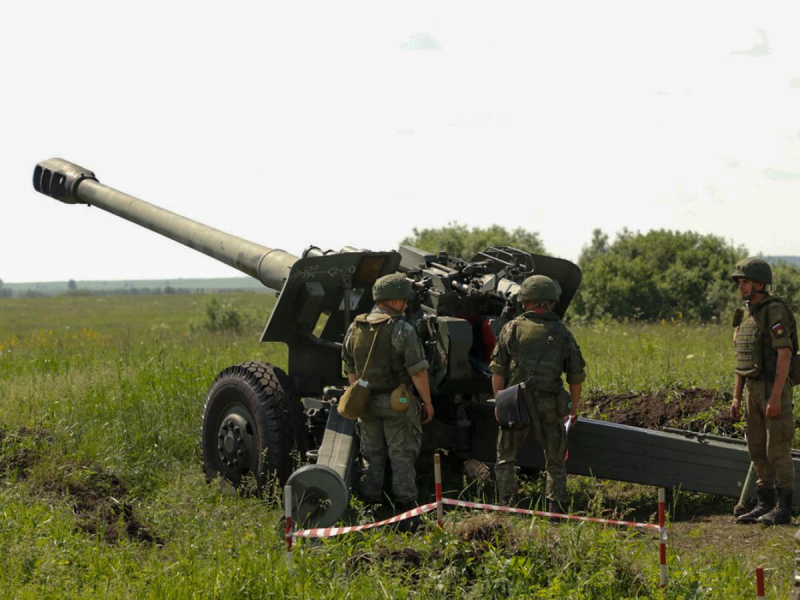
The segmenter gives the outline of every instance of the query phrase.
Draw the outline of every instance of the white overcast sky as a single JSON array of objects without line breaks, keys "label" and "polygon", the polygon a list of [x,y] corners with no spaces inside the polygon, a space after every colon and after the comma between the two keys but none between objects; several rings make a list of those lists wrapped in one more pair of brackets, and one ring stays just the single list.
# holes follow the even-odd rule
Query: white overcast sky
[{"label": "white overcast sky", "polygon": [[800,5],[796,2],[433,2],[118,2],[8,0],[0,3],[0,274],[6,282],[65,280],[236,276],[235,270],[98,209],[63,205],[32,191],[31,176],[36,162],[58,155],[93,170],[102,183],[241,237],[298,254],[307,246],[391,249],[415,227],[439,227],[453,220],[472,226],[496,224],[539,231],[549,253],[575,260],[596,227],[612,235],[625,227],[641,231],[664,228],[712,233],[767,255],[800,254]]}]

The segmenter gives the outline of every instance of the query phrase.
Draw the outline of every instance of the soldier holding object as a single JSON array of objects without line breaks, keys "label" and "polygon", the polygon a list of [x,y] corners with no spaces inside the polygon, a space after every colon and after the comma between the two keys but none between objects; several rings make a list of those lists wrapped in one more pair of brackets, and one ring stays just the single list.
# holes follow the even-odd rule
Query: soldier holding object
[{"label": "soldier holding object", "polygon": [[[530,417],[530,426],[514,429],[500,429],[497,441],[497,459],[495,469],[498,493],[501,502],[508,503],[514,499],[517,487],[515,459],[530,430],[544,450],[547,479],[547,498],[553,511],[561,511],[567,500],[565,458],[567,443],[565,421],[571,416],[577,418],[577,410],[585,377],[585,363],[574,337],[553,311],[561,293],[555,281],[543,275],[532,275],[522,283],[518,296],[525,312],[506,324],[498,337],[491,361],[492,385],[495,395],[506,387],[525,382],[523,393]],[[564,389],[562,374],[566,374],[569,392]]]},{"label": "soldier holding object", "polygon": [[745,402],[748,450],[757,474],[756,490],[757,502],[756,508],[736,518],[738,523],[759,522],[768,525],[790,524],[795,474],[791,451],[794,429],[792,409],[792,383],[788,377],[793,355],[797,348],[797,329],[794,315],[781,299],[770,295],[765,286],[772,284],[772,273],[769,264],[758,258],[746,258],[737,264],[731,275],[745,304],[734,315],[736,361],[734,394],[730,410],[732,418],[739,419],[743,393]]},{"label": "soldier holding object", "polygon": [[[357,317],[346,332],[342,352],[345,371],[351,384],[360,378],[369,381],[370,398],[367,413],[357,421],[362,453],[366,463],[364,477],[360,485],[360,494],[366,503],[382,504],[384,476],[387,458],[392,463],[392,494],[396,509],[401,512],[415,508],[417,497],[415,463],[421,450],[422,425],[430,422],[434,416],[427,370],[429,366],[416,331],[403,315],[413,294],[412,284],[403,274],[397,273],[378,278],[373,287],[373,298],[377,303],[371,312]],[[404,383],[409,391],[409,408],[399,413],[391,403],[391,393]],[[422,400],[422,405],[412,391],[412,383]]]}]

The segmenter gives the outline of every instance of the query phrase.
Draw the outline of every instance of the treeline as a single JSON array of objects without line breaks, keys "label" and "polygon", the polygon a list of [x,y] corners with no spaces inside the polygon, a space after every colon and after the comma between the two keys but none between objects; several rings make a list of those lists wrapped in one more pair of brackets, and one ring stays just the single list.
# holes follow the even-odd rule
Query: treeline
[{"label": "treeline", "polygon": [[[570,319],[595,320],[681,320],[701,322],[726,321],[740,301],[730,274],[736,262],[751,253],[745,246],[735,246],[720,236],[665,230],[654,230],[644,233],[624,229],[612,239],[600,229],[594,231],[591,241],[582,249],[578,261],[583,273],[583,281],[569,311]],[[433,253],[443,252],[469,260],[488,246],[510,246],[536,254],[547,254],[539,233],[519,228],[510,231],[498,225],[472,228],[452,222],[447,227],[416,229],[402,242]],[[784,298],[795,312],[800,312],[800,267],[795,256],[769,259],[773,272],[772,293]],[[157,287],[104,290],[85,290],[73,284],[65,293],[69,295],[134,295],[203,293],[210,290],[201,288]],[[14,291],[15,296],[28,297],[51,295],[38,290]],[[0,296],[11,296],[11,289],[0,281]],[[254,291],[244,288],[229,291]]]},{"label": "treeline", "polygon": [[[666,230],[654,230],[644,233],[623,229],[611,242],[609,235],[598,229],[593,232],[592,240],[582,250],[577,263],[583,271],[583,281],[570,309],[571,319],[600,320],[683,320],[701,322],[728,320],[733,309],[740,304],[737,291],[730,279],[730,273],[738,260],[750,254],[745,246],[735,246],[719,236]],[[517,229],[510,232],[499,226],[471,229],[453,222],[446,227],[434,229],[416,229],[403,242],[431,252],[445,251],[469,261],[478,250],[490,245],[508,245],[534,253],[547,254],[538,233]],[[785,260],[770,260],[773,272],[772,293],[784,298],[796,313],[800,307],[800,267]]]}]

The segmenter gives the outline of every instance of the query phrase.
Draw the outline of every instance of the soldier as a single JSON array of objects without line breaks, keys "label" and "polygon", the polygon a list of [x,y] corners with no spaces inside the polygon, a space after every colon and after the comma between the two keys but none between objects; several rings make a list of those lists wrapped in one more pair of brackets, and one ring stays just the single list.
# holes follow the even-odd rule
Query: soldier
[{"label": "soldier", "polygon": [[760,522],[769,525],[790,524],[791,518],[794,472],[791,450],[794,428],[792,409],[792,387],[788,375],[792,356],[797,347],[797,331],[794,315],[781,299],[770,295],[765,287],[772,282],[771,267],[759,258],[745,258],[737,264],[731,275],[744,302],[744,307],[737,309],[734,316],[736,361],[734,394],[730,410],[732,418],[739,419],[743,392],[745,401],[748,450],[756,471],[756,508],[736,518],[738,523]]},{"label": "soldier", "polygon": [[[369,314],[359,315],[350,326],[345,336],[342,353],[345,370],[351,383],[362,377],[369,382],[370,398],[367,414],[358,419],[358,427],[362,454],[366,463],[364,477],[360,486],[360,494],[366,503],[382,504],[384,475],[387,457],[392,463],[392,494],[396,509],[401,513],[416,506],[417,490],[415,479],[415,463],[421,449],[422,425],[430,422],[434,415],[427,372],[428,366],[421,343],[413,326],[403,317],[413,292],[411,283],[401,272],[379,278],[373,286],[373,297],[377,304]],[[413,396],[410,408],[404,412],[396,412],[389,403],[392,392],[401,384],[406,384],[410,391],[412,382],[424,405]],[[424,421],[421,414],[424,409]]]},{"label": "soldier", "polygon": [[[495,395],[507,386],[525,382],[524,395],[531,418],[531,426],[520,429],[499,431],[497,443],[497,459],[495,470],[498,493],[502,503],[512,502],[516,493],[515,459],[525,440],[530,428],[544,451],[547,480],[547,497],[552,511],[561,511],[567,500],[565,458],[567,443],[565,423],[570,416],[577,418],[577,410],[585,377],[585,363],[575,339],[553,310],[561,294],[556,282],[546,276],[532,275],[522,283],[518,296],[525,312],[504,326],[497,340],[490,367],[492,374],[492,385]],[[563,388],[562,373],[566,374],[569,393]]]}]

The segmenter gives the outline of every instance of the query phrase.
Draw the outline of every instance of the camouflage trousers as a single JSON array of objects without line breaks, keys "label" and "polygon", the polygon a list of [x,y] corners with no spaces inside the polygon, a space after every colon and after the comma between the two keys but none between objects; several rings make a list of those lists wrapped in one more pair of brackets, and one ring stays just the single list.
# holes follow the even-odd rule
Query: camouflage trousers
[{"label": "camouflage trousers", "polygon": [[[530,400],[531,416],[537,420],[530,427],[514,430],[499,430],[497,442],[497,459],[495,467],[495,474],[498,494],[502,502],[507,502],[515,496],[517,489],[516,466],[516,456],[522,447],[530,431],[533,431],[534,438],[541,446],[544,452],[546,474],[547,478],[546,495],[549,500],[565,504],[568,500],[566,485],[566,471],[564,458],[567,447],[567,438],[563,417],[559,417],[555,410],[555,401],[553,397],[553,402],[543,402],[547,406],[534,411]],[[540,400],[551,400],[550,395],[540,394]]]},{"label": "camouflage trousers", "polygon": [[392,499],[397,503],[415,502],[417,498],[415,463],[420,453],[422,440],[421,406],[419,401],[414,401],[409,409],[403,413],[394,412],[390,406],[390,394],[381,394],[370,398],[368,413],[358,421],[358,429],[365,468],[364,476],[360,484],[360,493],[367,501],[382,502],[384,477],[387,457],[391,464],[392,474]]},{"label": "camouflage trousers", "polygon": [[794,431],[794,422],[792,410],[792,387],[787,381],[781,395],[781,412],[779,416],[770,418],[766,417],[766,405],[773,386],[762,378],[761,380],[747,380],[744,391],[746,411],[747,439],[749,454],[756,470],[757,485],[775,486],[784,489],[794,489],[794,467],[791,454]]}]

